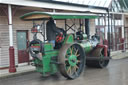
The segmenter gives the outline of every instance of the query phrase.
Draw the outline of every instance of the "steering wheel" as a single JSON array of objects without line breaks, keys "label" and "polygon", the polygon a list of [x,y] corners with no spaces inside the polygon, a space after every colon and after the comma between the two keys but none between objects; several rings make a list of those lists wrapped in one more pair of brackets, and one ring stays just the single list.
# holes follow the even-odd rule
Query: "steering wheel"
[{"label": "steering wheel", "polygon": [[[38,39],[36,39],[32,40],[29,44],[29,51],[32,57],[35,57],[33,58],[37,57],[37,54],[40,53],[44,53],[44,48],[43,50],[44,47],[42,41]],[[36,44],[40,44],[36,46],[33,45]]]},{"label": "steering wheel", "polygon": [[63,33],[59,33],[56,37],[56,42],[59,43],[63,42],[64,38],[64,37]]}]

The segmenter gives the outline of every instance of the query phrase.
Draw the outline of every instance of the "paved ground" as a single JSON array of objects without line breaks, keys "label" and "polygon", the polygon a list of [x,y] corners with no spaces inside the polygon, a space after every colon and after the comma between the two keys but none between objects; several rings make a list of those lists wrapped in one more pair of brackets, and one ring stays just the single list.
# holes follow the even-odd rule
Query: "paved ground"
[{"label": "paved ground", "polygon": [[74,80],[68,80],[61,76],[60,74],[48,77],[43,77],[38,73],[34,72],[27,74],[22,75],[4,79],[0,79],[0,85],[128,85],[128,58],[124,59],[118,60],[111,60],[111,61],[108,67],[104,69],[98,69],[90,68],[86,68],[86,69],[80,77]]},{"label": "paved ground", "polygon": [[14,73],[9,73],[9,69],[6,69],[0,70],[0,78],[5,77],[15,76],[20,75],[26,73],[35,71],[35,67],[27,64],[27,65],[20,66],[16,68],[16,72]]}]

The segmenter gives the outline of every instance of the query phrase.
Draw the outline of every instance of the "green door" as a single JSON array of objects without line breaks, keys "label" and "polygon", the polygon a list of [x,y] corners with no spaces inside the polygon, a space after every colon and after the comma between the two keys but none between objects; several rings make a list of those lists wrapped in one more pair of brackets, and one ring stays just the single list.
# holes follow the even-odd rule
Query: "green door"
[{"label": "green door", "polygon": [[28,42],[27,43],[28,39],[28,35],[27,37],[28,33],[28,31],[17,31],[17,40],[18,54],[18,63],[30,62],[29,61],[29,53],[27,52]]}]

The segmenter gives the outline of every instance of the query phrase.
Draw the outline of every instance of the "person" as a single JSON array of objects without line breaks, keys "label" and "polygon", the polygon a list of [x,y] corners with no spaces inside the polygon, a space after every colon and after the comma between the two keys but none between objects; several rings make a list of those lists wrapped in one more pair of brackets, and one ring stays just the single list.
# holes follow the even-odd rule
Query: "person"
[{"label": "person", "polygon": [[51,18],[50,18],[46,25],[46,30],[47,40],[54,45],[52,46],[55,47],[56,33],[61,33],[60,30],[58,30],[55,24],[53,19]]}]

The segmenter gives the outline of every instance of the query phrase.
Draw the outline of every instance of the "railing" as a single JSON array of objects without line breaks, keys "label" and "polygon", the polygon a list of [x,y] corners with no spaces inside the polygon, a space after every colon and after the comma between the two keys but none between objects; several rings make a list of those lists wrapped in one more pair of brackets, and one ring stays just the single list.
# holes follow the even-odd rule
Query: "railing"
[{"label": "railing", "polygon": [[125,47],[125,50],[128,49],[128,42],[125,42],[125,46],[124,44]]},{"label": "railing", "polygon": [[110,45],[112,51],[123,50],[121,51],[126,51],[127,48],[128,50],[128,42],[123,42],[125,43],[121,43],[114,45]]}]

